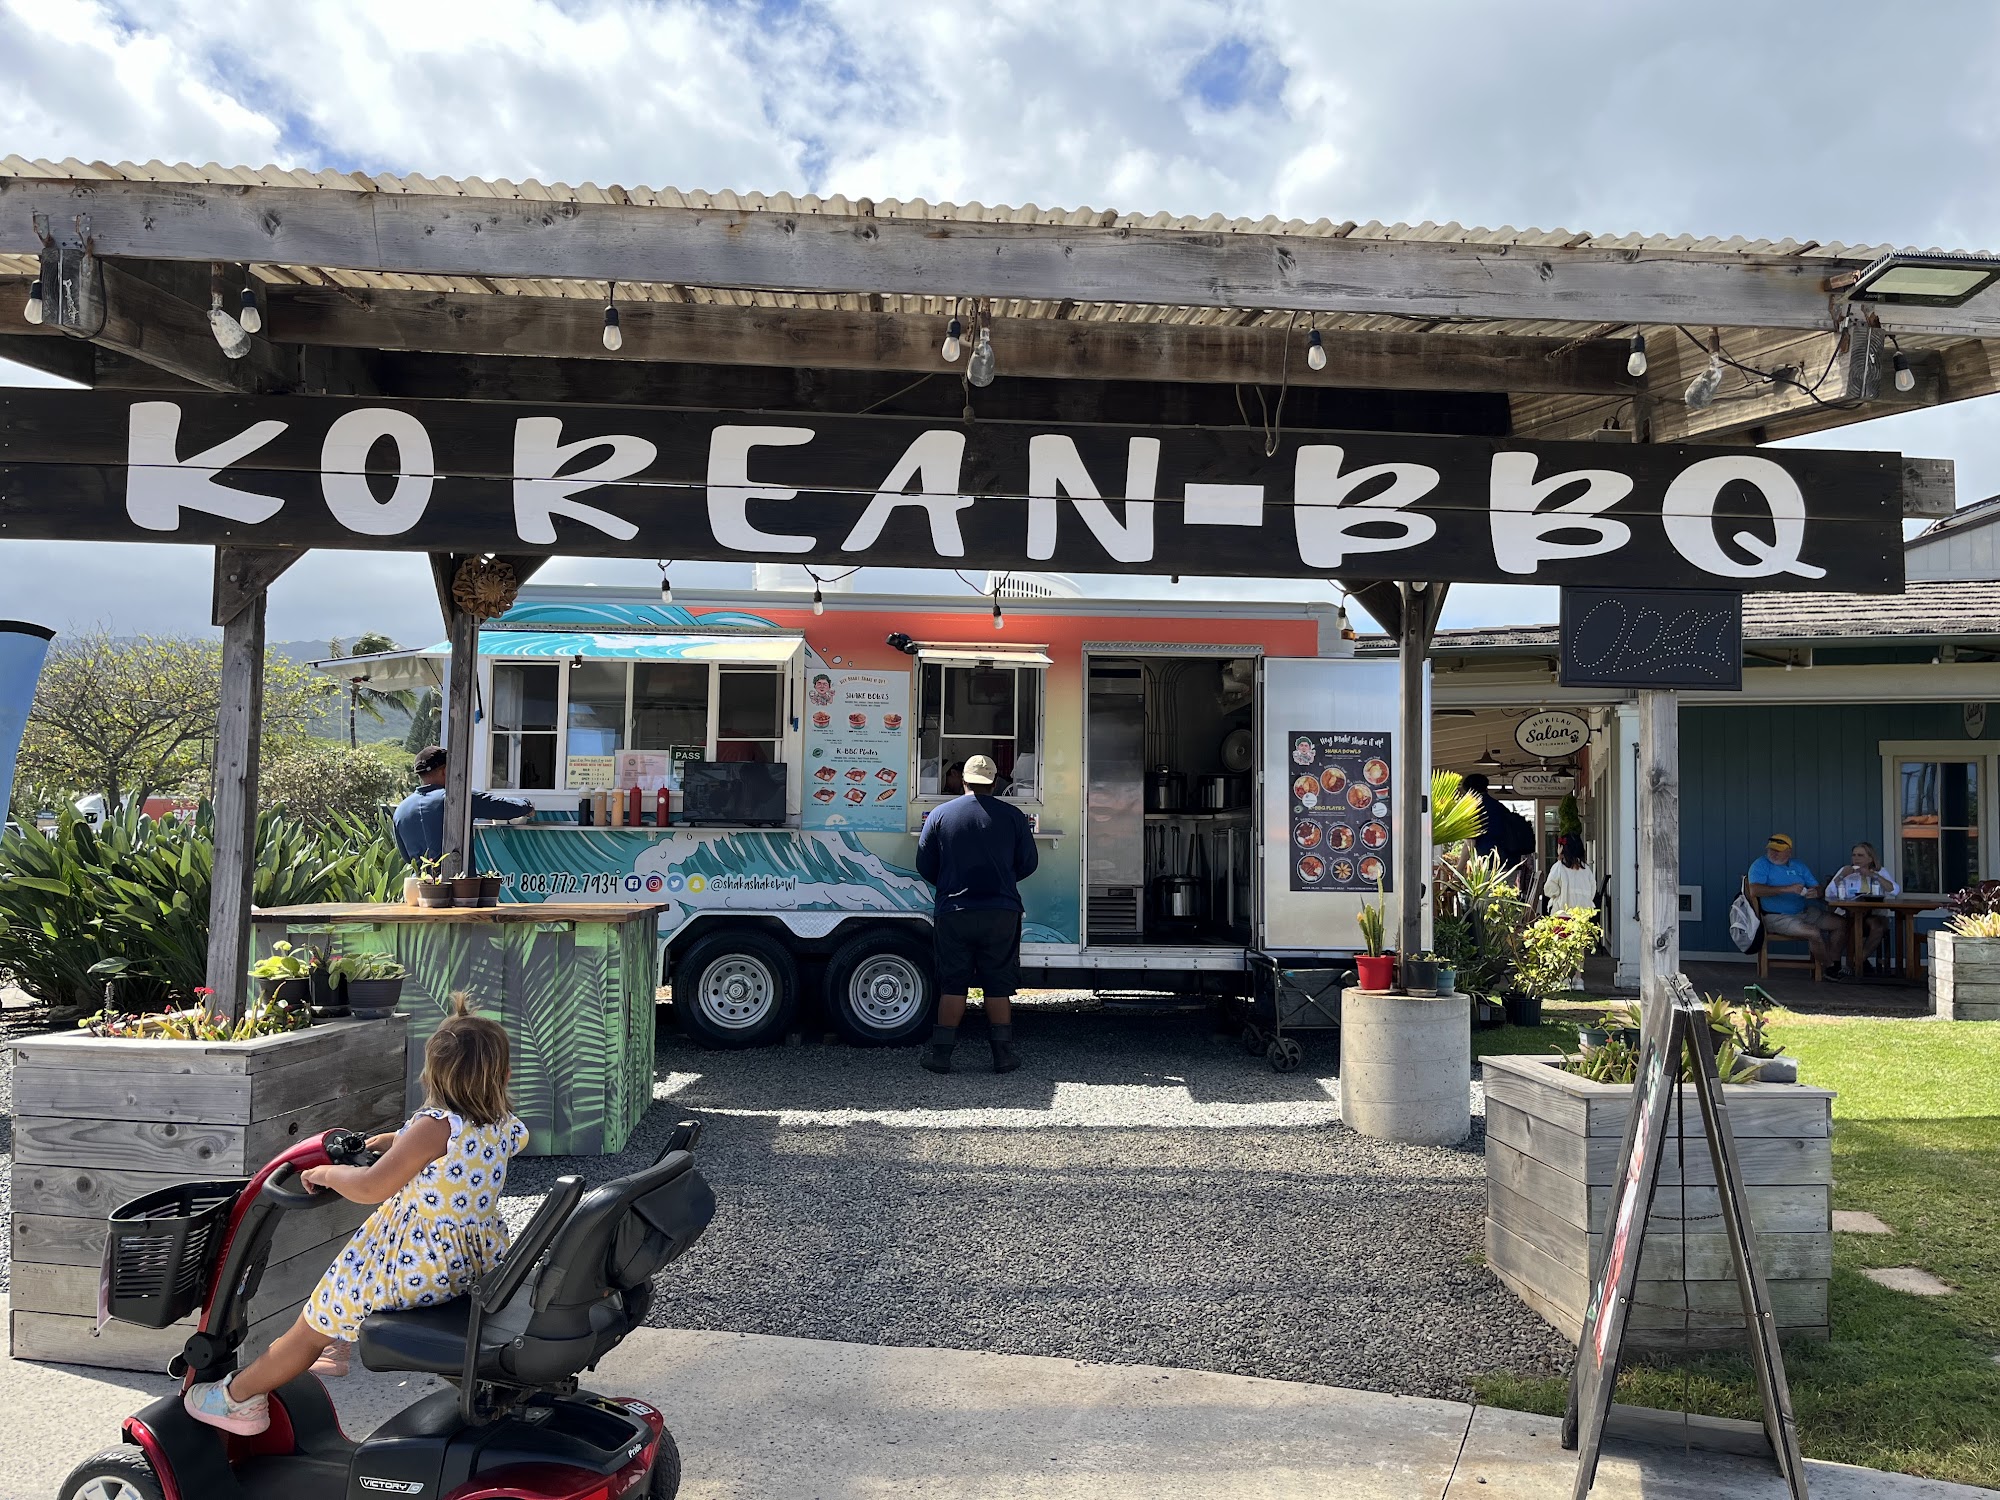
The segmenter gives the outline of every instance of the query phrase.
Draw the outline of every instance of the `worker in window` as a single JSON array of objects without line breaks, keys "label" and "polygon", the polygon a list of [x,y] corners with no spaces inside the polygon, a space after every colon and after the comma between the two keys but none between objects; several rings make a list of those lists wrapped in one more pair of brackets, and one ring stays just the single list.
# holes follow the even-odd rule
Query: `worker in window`
[{"label": "worker in window", "polygon": [[[404,859],[413,863],[419,860],[440,858],[444,851],[444,831],[448,753],[442,746],[431,745],[418,752],[413,765],[420,784],[395,810],[392,818],[394,839]],[[534,804],[524,800],[499,796],[474,790],[471,794],[473,818],[488,821],[510,821],[533,816]]]}]

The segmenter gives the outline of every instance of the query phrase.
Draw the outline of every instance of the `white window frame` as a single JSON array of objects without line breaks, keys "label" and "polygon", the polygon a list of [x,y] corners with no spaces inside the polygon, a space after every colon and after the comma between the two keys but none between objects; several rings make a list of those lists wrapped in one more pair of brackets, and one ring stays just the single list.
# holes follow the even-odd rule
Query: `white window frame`
[{"label": "white window frame", "polygon": [[553,661],[545,657],[491,658],[485,684],[484,742],[486,753],[484,775],[479,778],[484,784],[497,787],[498,740],[505,736],[497,725],[497,671],[503,666],[557,666],[556,722],[553,735],[556,742],[555,777],[558,784],[555,788],[531,788],[509,787],[503,790],[560,794],[567,782],[568,735],[567,726],[568,674],[566,661]]},{"label": "white window frame", "polygon": [[[1048,762],[1046,718],[1048,696],[1047,685],[1048,666],[1039,661],[1015,661],[1005,653],[997,653],[992,659],[974,662],[918,657],[913,670],[911,756],[908,781],[913,790],[912,802],[923,807],[949,800],[950,793],[922,791],[924,693],[926,669],[934,666],[943,671],[1006,669],[1016,674],[1016,694],[1021,673],[1036,673],[1035,730],[1036,734],[1037,778],[1034,797],[1030,798],[1008,794],[1002,799],[1027,808],[1041,809],[1044,805]],[[943,752],[942,703],[940,707],[940,778],[948,759]],[[952,736],[956,738],[998,739],[1004,736]],[[1017,695],[1016,735],[1006,737],[1018,740],[1018,699]]]},{"label": "white window frame", "polygon": [[1978,766],[1979,817],[1976,831],[1979,844],[1979,879],[1994,879],[1995,860],[1992,840],[1996,821],[1992,801],[2000,771],[2000,742],[1961,739],[1951,740],[1878,742],[1883,793],[1880,848],[1884,868],[1908,889],[1902,862],[1900,763],[1904,761],[1971,762]]}]

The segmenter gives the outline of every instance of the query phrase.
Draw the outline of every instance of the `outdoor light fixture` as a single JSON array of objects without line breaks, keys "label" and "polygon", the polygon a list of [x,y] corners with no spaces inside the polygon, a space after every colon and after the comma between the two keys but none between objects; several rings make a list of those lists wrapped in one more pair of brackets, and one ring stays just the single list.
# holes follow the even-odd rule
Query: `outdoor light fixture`
[{"label": "outdoor light fixture", "polygon": [[670,605],[674,602],[671,582],[667,574],[663,569],[660,589],[661,603]]},{"label": "outdoor light fixture", "polygon": [[253,287],[246,284],[240,293],[240,308],[237,320],[245,332],[256,335],[262,330],[263,320]]},{"label": "outdoor light fixture", "polygon": [[968,364],[966,379],[974,387],[984,388],[992,385],[996,372],[995,358],[989,328],[983,324],[978,331],[974,349]]},{"label": "outdoor light fixture", "polygon": [[616,352],[622,348],[623,338],[619,313],[615,303],[615,282],[607,285],[607,303],[604,309],[603,319],[602,344],[607,351]]},{"label": "outdoor light fixture", "polygon": [[812,613],[816,616],[823,616],[825,609],[821,585],[821,581],[816,573],[809,567],[805,570],[814,583],[814,587],[811,605]]},{"label": "outdoor light fixture", "polygon": [[31,325],[40,326],[44,321],[44,307],[41,281],[37,278],[30,285],[23,313],[26,322]]},{"label": "outdoor light fixture", "polygon": [[[1895,252],[1878,258],[1844,286],[1848,300],[1881,304],[1953,308],[1962,305],[2000,279],[2000,261],[1989,257],[1952,253]],[[1828,285],[1833,290],[1842,289],[1838,279]]]},{"label": "outdoor light fixture", "polygon": [[1687,386],[1684,396],[1686,406],[1691,410],[1703,410],[1713,404],[1724,377],[1724,368],[1720,351],[1711,351],[1709,365]]},{"label": "outdoor light fixture", "polygon": [[1635,378],[1644,377],[1648,368],[1646,341],[1643,333],[1635,332],[1629,343],[1629,352],[1626,367],[1628,374]]},{"label": "outdoor light fixture", "polygon": [[992,618],[993,628],[996,632],[1004,629],[1004,617],[999,595],[996,589],[993,599]]},{"label": "outdoor light fixture", "polygon": [[570,663],[571,670],[580,670],[584,664],[584,658],[580,653],[572,656]]},{"label": "outdoor light fixture", "polygon": [[954,314],[949,320],[941,348],[941,356],[947,362],[956,362],[962,354],[962,325],[960,319]]},{"label": "outdoor light fixture", "polygon": [[1309,333],[1306,360],[1310,369],[1314,371],[1323,371],[1327,363],[1327,356],[1319,330],[1315,326]]},{"label": "outdoor light fixture", "polygon": [[1346,607],[1345,598],[1338,603],[1335,622],[1340,640],[1346,641],[1358,641],[1358,633],[1352,626]]},{"label": "outdoor light fixture", "polygon": [[1489,747],[1482,754],[1480,758],[1472,763],[1477,767],[1484,769],[1499,769],[1502,763],[1497,753]]},{"label": "outdoor light fixture", "polygon": [[1903,393],[1911,392],[1915,388],[1916,378],[1907,358],[1898,348],[1893,356],[1893,383],[1896,390]]}]

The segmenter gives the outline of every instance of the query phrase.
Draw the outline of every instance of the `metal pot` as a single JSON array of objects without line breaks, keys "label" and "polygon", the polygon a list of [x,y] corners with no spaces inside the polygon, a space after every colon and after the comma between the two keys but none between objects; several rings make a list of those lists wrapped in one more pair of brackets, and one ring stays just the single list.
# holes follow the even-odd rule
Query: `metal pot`
[{"label": "metal pot", "polygon": [[1169,920],[1195,920],[1199,914],[1200,883],[1193,875],[1174,875],[1161,877],[1155,882],[1160,915]]},{"label": "metal pot", "polygon": [[1232,809],[1247,804],[1247,777],[1234,774],[1203,775],[1198,782],[1198,805],[1203,811],[1218,811]]},{"label": "metal pot", "polygon": [[1186,778],[1184,774],[1161,766],[1149,773],[1146,784],[1145,805],[1148,812],[1180,812],[1186,807]]}]

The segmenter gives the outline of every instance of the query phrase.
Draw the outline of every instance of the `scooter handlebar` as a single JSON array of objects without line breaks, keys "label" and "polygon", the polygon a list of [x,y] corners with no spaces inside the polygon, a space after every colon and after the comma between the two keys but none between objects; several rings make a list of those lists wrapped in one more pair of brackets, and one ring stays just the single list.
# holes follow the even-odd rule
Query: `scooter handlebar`
[{"label": "scooter handlebar", "polygon": [[276,1206],[291,1210],[310,1208],[326,1200],[326,1192],[302,1185],[293,1187],[303,1169],[325,1164],[367,1166],[378,1160],[378,1154],[367,1149],[367,1137],[358,1131],[332,1130],[281,1157],[261,1189],[264,1199]]}]

